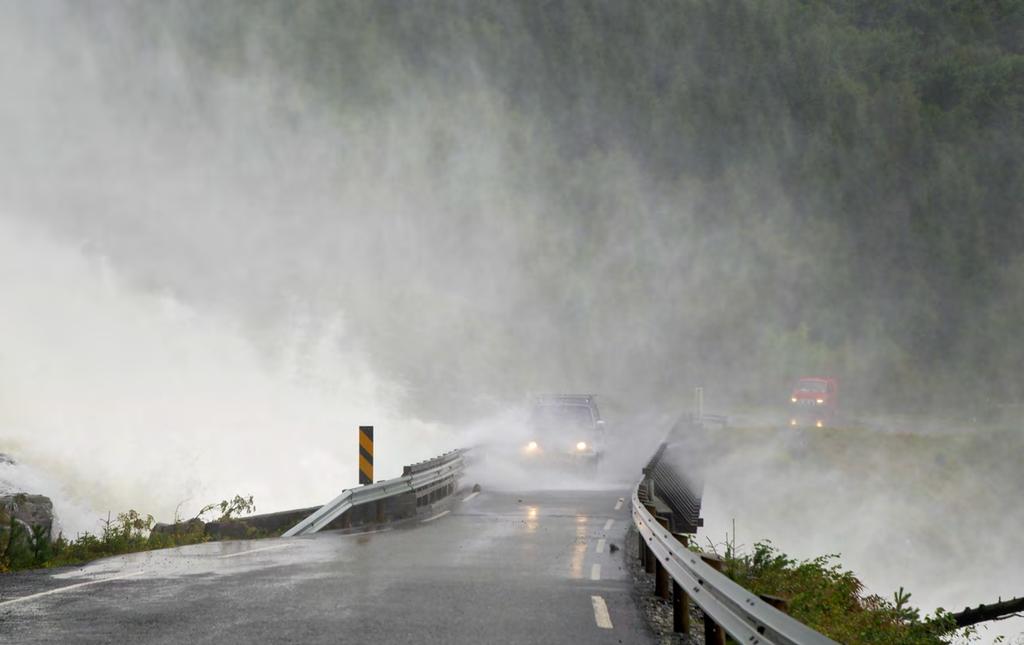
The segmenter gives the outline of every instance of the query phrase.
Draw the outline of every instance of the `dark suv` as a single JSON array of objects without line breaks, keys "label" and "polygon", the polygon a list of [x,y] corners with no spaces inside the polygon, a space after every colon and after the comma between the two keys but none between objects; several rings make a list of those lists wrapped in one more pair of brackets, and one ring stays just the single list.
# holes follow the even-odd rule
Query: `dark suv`
[{"label": "dark suv", "polygon": [[604,449],[604,424],[593,395],[544,395],[536,398],[531,411],[529,423],[532,438],[521,448],[524,456],[533,460],[547,460],[597,464]]}]

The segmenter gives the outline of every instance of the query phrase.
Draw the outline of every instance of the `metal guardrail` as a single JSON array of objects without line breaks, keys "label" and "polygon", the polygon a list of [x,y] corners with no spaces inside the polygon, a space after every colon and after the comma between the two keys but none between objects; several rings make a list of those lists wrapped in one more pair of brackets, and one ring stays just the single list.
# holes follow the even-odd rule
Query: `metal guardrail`
[{"label": "metal guardrail", "polygon": [[464,466],[463,450],[455,450],[439,457],[406,467],[400,477],[367,485],[352,489],[345,490],[338,496],[285,532],[282,537],[288,537],[312,534],[324,528],[355,506],[376,502],[403,494],[414,494],[452,483],[460,476]]},{"label": "metal guardrail", "polygon": [[701,485],[687,481],[664,457],[669,444],[663,442],[643,471],[649,489],[668,506],[671,511],[669,519],[671,530],[678,533],[695,533],[698,527],[703,526],[703,521],[700,517],[701,501]]},{"label": "metal guardrail", "polygon": [[684,593],[697,604],[706,615],[737,641],[754,645],[828,645],[836,642],[806,626],[773,607],[757,595],[734,582],[702,560],[701,555],[690,550],[661,525],[639,500],[639,483],[632,496],[634,523],[657,565],[662,568],[675,583],[673,592]]},{"label": "metal guardrail", "polygon": [[441,466],[459,456],[465,451],[461,450],[455,450],[436,457],[409,465],[403,468],[403,476],[421,473]]},{"label": "metal guardrail", "polygon": [[712,423],[717,424],[724,428],[728,426],[728,418],[726,415],[704,414],[701,417],[700,421],[704,424]]},{"label": "metal guardrail", "polygon": [[726,416],[702,414],[680,418],[643,470],[644,478],[638,485],[633,497],[634,522],[641,537],[640,556],[648,573],[655,573],[655,592],[664,599],[673,598],[674,630],[688,632],[689,621],[688,608],[691,597],[704,612],[705,643],[724,643],[725,632],[731,634],[737,641],[751,644],[804,643],[815,645],[832,641],[779,611],[785,605],[784,600],[767,596],[761,597],[744,589],[720,573],[722,561],[714,555],[694,552],[688,548],[689,538],[704,523],[699,519],[704,466],[693,456],[704,452],[702,448],[708,437],[708,425],[728,426]]}]

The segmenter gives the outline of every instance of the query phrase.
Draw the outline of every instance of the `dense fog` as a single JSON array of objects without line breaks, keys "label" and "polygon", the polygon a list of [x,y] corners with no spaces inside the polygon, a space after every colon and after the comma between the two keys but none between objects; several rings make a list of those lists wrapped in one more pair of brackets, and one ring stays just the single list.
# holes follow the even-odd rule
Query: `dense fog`
[{"label": "dense fog", "polygon": [[[355,426],[375,424],[381,476],[461,442],[476,445],[513,435],[531,393],[596,392],[629,458],[612,459],[602,486],[630,480],[659,435],[691,405],[692,387],[703,384],[716,411],[755,414],[774,425],[793,379],[818,372],[839,377],[850,418],[884,430],[887,413],[912,413],[973,434],[986,423],[1019,430],[1022,301],[1021,11],[988,8],[963,23],[862,3],[542,3],[22,2],[0,3],[0,450],[20,463],[0,466],[4,488],[35,484],[54,497],[66,531],[92,530],[97,514],[134,507],[166,520],[237,493],[254,494],[260,511],[309,505],[355,482]],[[800,553],[851,552],[872,587],[936,585],[929,575],[890,576],[861,553],[895,545],[855,530],[808,540],[759,514],[716,484],[708,501],[716,531],[731,520]],[[750,475],[759,490],[861,486],[863,475],[787,469],[779,482],[774,442],[766,460],[740,450],[722,458],[736,477]],[[947,496],[980,495],[973,469],[1007,474],[999,448],[974,445]],[[864,515],[894,523],[888,481],[857,491]],[[975,511],[991,537],[1007,532],[996,503]],[[948,512],[937,507],[914,531],[947,531]],[[934,552],[953,559],[972,546],[969,531]],[[931,607],[943,601],[926,589],[918,595]],[[832,502],[814,497],[807,512]]]}]

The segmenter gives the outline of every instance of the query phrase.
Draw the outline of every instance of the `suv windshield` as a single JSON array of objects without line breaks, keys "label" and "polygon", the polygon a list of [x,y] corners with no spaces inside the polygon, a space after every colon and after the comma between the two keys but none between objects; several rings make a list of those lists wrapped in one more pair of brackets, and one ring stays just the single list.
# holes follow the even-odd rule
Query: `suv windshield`
[{"label": "suv windshield", "polygon": [[824,381],[812,380],[807,380],[803,381],[800,381],[797,386],[797,391],[806,392],[822,393],[826,392],[826,384]]},{"label": "suv windshield", "polygon": [[543,405],[534,408],[531,419],[534,426],[544,430],[557,430],[564,427],[587,429],[593,429],[594,423],[589,407],[577,405]]}]

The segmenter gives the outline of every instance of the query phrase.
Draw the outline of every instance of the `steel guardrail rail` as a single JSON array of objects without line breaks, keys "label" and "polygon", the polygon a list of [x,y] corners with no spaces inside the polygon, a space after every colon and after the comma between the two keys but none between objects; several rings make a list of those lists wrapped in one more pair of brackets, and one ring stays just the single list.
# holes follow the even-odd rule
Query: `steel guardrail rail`
[{"label": "steel guardrail rail", "polygon": [[466,450],[453,450],[445,454],[403,467],[403,476],[421,473],[433,469],[446,463],[461,455]]},{"label": "steel guardrail rail", "polygon": [[345,490],[335,498],[285,532],[282,536],[287,537],[312,534],[322,529],[349,510],[356,506],[377,501],[402,494],[411,493],[445,480],[457,478],[464,467],[463,450],[456,450],[424,463],[430,463],[430,468],[395,478],[351,489]]},{"label": "steel guardrail rail", "polygon": [[700,420],[701,423],[713,423],[718,424],[723,427],[728,427],[728,416],[724,415],[708,414],[703,414]]},{"label": "steel guardrail rail", "polygon": [[635,527],[656,561],[704,613],[738,642],[753,645],[838,645],[834,641],[771,606],[754,593],[744,588],[702,561],[700,554],[692,551],[679,541],[651,515],[639,499],[641,481],[634,490],[632,497],[632,513]]},{"label": "steel guardrail rail", "polygon": [[663,501],[671,510],[670,522],[674,532],[695,533],[699,527],[704,525],[700,517],[701,495],[696,489],[702,488],[702,484],[696,484],[683,478],[676,468],[663,459],[669,447],[668,442],[662,442],[655,454],[642,471],[649,486],[653,485],[654,495]]}]

